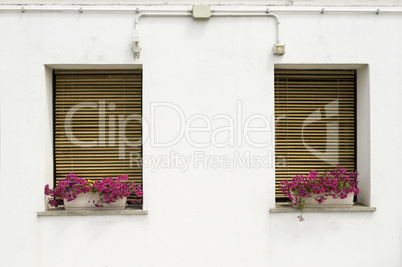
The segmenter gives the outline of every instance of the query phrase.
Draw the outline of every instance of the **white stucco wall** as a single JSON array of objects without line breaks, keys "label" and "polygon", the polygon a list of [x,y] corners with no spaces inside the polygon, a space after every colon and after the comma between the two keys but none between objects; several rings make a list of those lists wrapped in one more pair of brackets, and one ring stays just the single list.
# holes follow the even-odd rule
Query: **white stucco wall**
[{"label": "white stucco wall", "polygon": [[[240,266],[402,266],[402,214],[399,206],[402,183],[399,174],[402,126],[399,122],[402,78],[402,15],[348,14],[281,14],[281,34],[287,50],[285,56],[273,56],[272,49],[275,39],[275,24],[273,18],[213,18],[207,21],[195,21],[190,18],[142,18],[140,24],[142,54],[140,60],[134,60],[130,51],[134,13],[34,13],[0,12],[1,171],[0,208],[2,219],[0,226],[0,266]],[[164,102],[179,107],[187,119],[196,114],[201,114],[211,119],[213,130],[225,125],[223,120],[212,119],[220,113],[233,117],[237,129],[250,115],[261,114],[271,120],[270,131],[249,134],[254,142],[270,142],[268,147],[255,148],[235,138],[234,146],[197,148],[183,137],[178,143],[159,149],[148,140],[144,145],[144,157],[169,156],[171,152],[192,158],[191,166],[182,173],[178,167],[158,168],[155,172],[151,166],[144,168],[144,207],[150,214],[141,216],[77,217],[37,217],[36,212],[44,209],[43,188],[46,183],[52,183],[52,100],[51,69],[59,67],[84,67],[89,64],[105,67],[126,64],[139,64],[144,68],[143,109],[145,119],[151,121],[151,106]],[[362,116],[358,118],[358,127],[371,134],[362,135],[362,148],[365,158],[363,173],[365,200],[378,210],[373,213],[305,213],[306,222],[299,223],[295,214],[271,214],[269,209],[274,207],[274,168],[220,168],[195,166],[194,156],[198,151],[210,156],[228,156],[232,160],[235,153],[257,156],[273,155],[273,79],[275,63],[278,67],[288,64],[309,64],[318,68],[325,64],[356,68],[363,75],[358,77]],[[180,119],[173,109],[158,107],[153,128],[157,142],[173,140],[179,131]],[[194,142],[210,141],[208,133],[190,134]],[[238,112],[240,103],[242,108],[240,124]],[[221,133],[219,142],[228,137]],[[261,121],[254,121],[255,126],[261,126]]]}]

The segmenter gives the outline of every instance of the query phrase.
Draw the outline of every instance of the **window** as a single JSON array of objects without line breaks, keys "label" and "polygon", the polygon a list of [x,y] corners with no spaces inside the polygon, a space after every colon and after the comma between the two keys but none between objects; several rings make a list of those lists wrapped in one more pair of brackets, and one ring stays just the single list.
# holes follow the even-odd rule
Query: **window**
[{"label": "window", "polygon": [[306,174],[312,169],[320,171],[330,170],[339,165],[346,168],[350,171],[356,169],[356,70],[282,70],[275,70],[275,118],[276,122],[275,131],[275,182],[276,186],[275,193],[277,201],[282,201],[286,199],[278,188],[279,180],[288,179],[297,174]]},{"label": "window", "polygon": [[76,173],[79,177],[96,180],[111,176],[128,175],[129,179],[137,184],[142,184],[142,131],[141,126],[142,104],[142,69],[134,70],[55,70],[53,78],[54,84],[54,184],[70,173]]}]

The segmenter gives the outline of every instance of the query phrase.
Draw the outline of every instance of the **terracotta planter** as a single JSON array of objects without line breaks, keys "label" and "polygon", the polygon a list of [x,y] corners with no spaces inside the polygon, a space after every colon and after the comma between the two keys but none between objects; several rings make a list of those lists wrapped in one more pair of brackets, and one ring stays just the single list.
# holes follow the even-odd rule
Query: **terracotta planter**
[{"label": "terracotta planter", "polygon": [[122,197],[124,198],[119,199],[115,202],[108,204],[103,204],[103,207],[96,207],[93,203],[94,200],[96,204],[100,199],[100,197],[98,194],[94,193],[86,193],[84,194],[79,194],[75,200],[69,201],[64,200],[64,206],[65,210],[71,211],[78,210],[100,210],[104,209],[109,210],[121,210],[125,209],[126,205],[127,197]]}]

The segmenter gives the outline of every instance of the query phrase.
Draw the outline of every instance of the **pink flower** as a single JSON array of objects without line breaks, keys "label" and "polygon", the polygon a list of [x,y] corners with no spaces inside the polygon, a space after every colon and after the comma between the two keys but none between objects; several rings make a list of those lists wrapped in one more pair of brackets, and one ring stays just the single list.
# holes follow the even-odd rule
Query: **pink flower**
[{"label": "pink flower", "polygon": [[352,172],[348,174],[345,168],[338,167],[338,168],[327,173],[321,174],[315,170],[311,170],[309,174],[305,176],[303,175],[295,175],[291,181],[284,180],[280,182],[280,186],[279,187],[284,195],[288,197],[293,205],[303,209],[305,204],[304,199],[309,198],[315,195],[314,199],[318,202],[321,203],[329,197],[345,199],[349,193],[354,193],[355,196],[359,193],[358,182],[359,182],[357,178],[358,174],[357,172]]},{"label": "pink flower", "polygon": [[54,197],[49,202],[50,205],[57,207],[58,203],[55,199],[60,198],[70,201],[74,200],[78,194],[91,192],[100,194],[100,201],[92,203],[97,207],[101,207],[105,204],[108,204],[116,201],[124,197],[129,197],[133,191],[139,199],[139,204],[143,195],[141,185],[134,185],[134,183],[128,181],[128,176],[124,175],[113,178],[114,177],[106,177],[101,180],[98,180],[94,182],[82,178],[78,178],[77,174],[68,174],[64,180],[59,181],[55,189],[53,190],[49,188],[49,184],[45,186],[45,194]]}]

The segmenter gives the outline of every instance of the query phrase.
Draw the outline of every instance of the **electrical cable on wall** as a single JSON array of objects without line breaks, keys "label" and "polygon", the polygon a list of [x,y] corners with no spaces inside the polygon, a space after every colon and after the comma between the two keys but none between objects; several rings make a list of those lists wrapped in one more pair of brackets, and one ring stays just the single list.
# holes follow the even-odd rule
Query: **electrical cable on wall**
[{"label": "electrical cable on wall", "polygon": [[[191,16],[195,19],[199,19],[208,20],[209,18],[214,16],[219,17],[258,17],[264,16],[271,17],[275,18],[276,22],[276,42],[274,45],[274,55],[281,55],[285,54],[285,45],[280,43],[280,21],[278,15],[271,13],[268,8],[264,11],[252,12],[234,9],[222,9],[218,10],[212,9],[208,6],[202,5],[194,6],[192,10],[185,10],[182,12],[146,12],[138,14],[135,20],[133,32],[133,45],[132,47],[134,59],[139,59],[140,55],[141,49],[139,42],[140,41],[139,34],[137,27],[140,18],[144,16],[170,16],[174,17],[183,16]],[[137,14],[141,11],[137,10]]]},{"label": "electrical cable on wall", "polygon": [[[26,6],[16,5],[1,5],[0,12],[20,12],[24,14],[28,12],[77,12],[81,13],[90,12],[135,12],[138,14],[135,20],[133,32],[132,36],[133,40],[132,49],[134,59],[139,59],[141,52],[139,32],[137,28],[139,19],[144,16],[193,16],[194,19],[208,19],[214,16],[241,17],[268,16],[276,18],[276,31],[277,37],[274,46],[274,55],[285,55],[285,44],[280,43],[280,21],[277,13],[318,13],[322,14],[335,13],[349,13],[372,14],[378,15],[383,14],[402,14],[402,10],[398,9],[376,8],[374,10],[369,8],[344,7],[334,8],[315,8],[271,7],[268,10],[265,6],[257,7],[240,7],[228,9],[219,5],[215,8],[205,5],[194,5],[191,9],[187,8],[146,7],[124,6],[91,6],[77,7],[73,6],[37,5],[30,5]],[[194,15],[196,9],[198,15]]]}]

